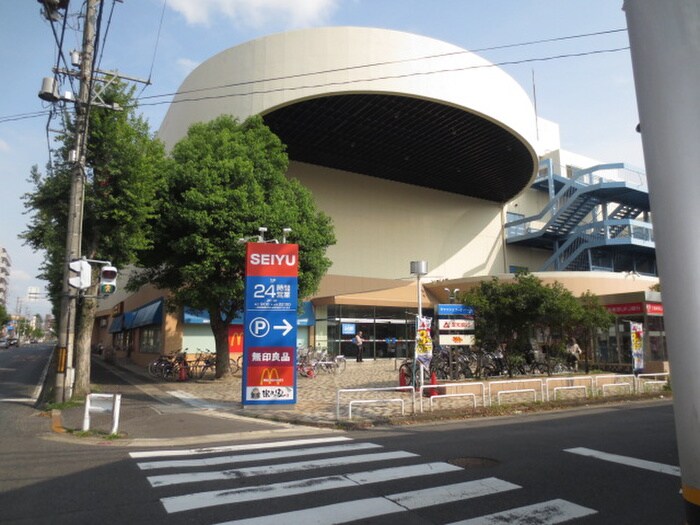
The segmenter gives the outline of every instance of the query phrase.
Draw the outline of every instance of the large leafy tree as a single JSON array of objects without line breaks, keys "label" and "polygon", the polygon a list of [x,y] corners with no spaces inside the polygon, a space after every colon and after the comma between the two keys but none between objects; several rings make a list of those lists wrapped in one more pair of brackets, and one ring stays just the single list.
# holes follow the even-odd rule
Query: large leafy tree
[{"label": "large leafy tree", "polygon": [[[89,117],[86,158],[86,177],[81,252],[88,259],[107,260],[119,268],[136,261],[136,252],[148,248],[150,240],[149,220],[154,217],[156,192],[164,180],[165,154],[163,145],[151,135],[147,121],[137,114],[134,102],[134,88],[114,80],[101,94],[106,104],[115,103],[125,109],[119,111],[98,107],[92,107]],[[57,319],[64,270],[69,201],[73,163],[68,161],[70,150],[74,148],[74,122],[68,122],[67,132],[58,137],[47,174],[42,174],[36,166],[32,168],[30,179],[34,189],[22,197],[30,219],[27,229],[21,236],[29,246],[46,254],[38,276],[48,281],[48,289]],[[97,303],[93,298],[79,298],[75,332],[76,378],[74,394],[80,396],[90,393],[90,342]],[[93,287],[84,295],[95,296],[98,266],[93,266]]]},{"label": "large leafy tree", "polygon": [[584,349],[587,363],[597,329],[607,328],[612,322],[613,318],[599,302],[597,297],[588,291],[577,298],[559,282],[547,286],[537,277],[527,273],[516,274],[514,281],[501,281],[496,278],[484,282],[462,296],[463,302],[475,308],[476,339],[480,345],[492,348],[499,345],[508,352],[507,358],[517,360],[517,356],[527,353],[530,349],[530,342],[533,337],[538,337],[546,350],[555,354],[563,350],[566,339],[574,336]]},{"label": "large leafy tree", "polygon": [[245,244],[240,240],[257,233],[259,227],[266,226],[271,236],[281,236],[283,228],[292,228],[290,240],[299,244],[299,297],[312,295],[331,263],[325,255],[327,247],[336,242],[330,218],[316,209],[310,192],[296,180],[287,178],[288,160],[283,143],[264,124],[260,117],[251,117],[242,123],[229,116],[222,116],[210,122],[192,125],[186,136],[173,147],[167,187],[160,196],[158,220],[152,224],[155,231],[153,246],[140,255],[142,270],[130,283],[133,287],[149,282],[171,291],[171,306],[185,306],[208,311],[215,340],[217,360],[217,378],[229,373],[228,327],[244,305]]}]

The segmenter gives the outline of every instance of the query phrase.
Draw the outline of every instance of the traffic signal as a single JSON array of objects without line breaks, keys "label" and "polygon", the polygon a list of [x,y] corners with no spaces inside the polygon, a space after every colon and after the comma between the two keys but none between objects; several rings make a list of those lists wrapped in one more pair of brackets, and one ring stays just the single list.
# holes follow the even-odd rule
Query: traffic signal
[{"label": "traffic signal", "polygon": [[69,262],[69,267],[71,271],[77,274],[77,275],[69,277],[69,283],[71,287],[83,290],[87,289],[91,286],[92,278],[92,268],[88,261],[84,259],[80,259]]},{"label": "traffic signal", "polygon": [[102,266],[100,273],[99,295],[109,295],[114,293],[117,288],[116,283],[118,272],[117,268],[110,266]]}]

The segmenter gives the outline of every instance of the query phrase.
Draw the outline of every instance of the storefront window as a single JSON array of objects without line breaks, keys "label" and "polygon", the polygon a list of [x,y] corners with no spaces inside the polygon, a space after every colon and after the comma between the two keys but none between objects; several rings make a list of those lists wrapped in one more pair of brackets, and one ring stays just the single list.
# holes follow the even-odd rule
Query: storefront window
[{"label": "storefront window", "polygon": [[[396,357],[401,358],[412,355],[415,337],[415,317],[418,310],[404,307],[379,307],[348,305],[330,305],[327,309],[327,319],[320,319],[317,311],[317,341],[323,338],[323,328],[326,329],[328,350],[334,353],[341,353],[349,357],[355,357],[355,349],[351,342],[353,335],[362,330],[365,341],[365,357],[372,358]],[[424,310],[423,315],[432,317],[432,310]]]},{"label": "storefront window", "polygon": [[154,325],[152,326],[148,326],[141,329],[140,340],[140,352],[145,353],[160,353],[161,345],[161,327]]}]

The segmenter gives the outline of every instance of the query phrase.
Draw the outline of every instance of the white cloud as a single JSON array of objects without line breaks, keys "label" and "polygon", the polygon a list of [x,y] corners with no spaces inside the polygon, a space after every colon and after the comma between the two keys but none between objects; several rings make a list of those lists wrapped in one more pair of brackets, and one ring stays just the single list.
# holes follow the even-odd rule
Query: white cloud
[{"label": "white cloud", "polygon": [[177,59],[177,63],[184,75],[187,75],[195,69],[199,64],[199,62],[190,59],[184,58]]},{"label": "white cloud", "polygon": [[10,151],[10,147],[8,143],[2,139],[0,139],[0,152],[8,152]]},{"label": "white cloud", "polygon": [[10,278],[12,282],[19,281],[29,281],[34,280],[34,277],[30,275],[30,274],[23,270],[17,269],[11,269],[11,274]]},{"label": "white cloud", "polygon": [[191,0],[170,0],[167,5],[184,16],[188,24],[197,25],[209,25],[212,20],[222,16],[227,18],[241,25],[256,28],[261,28],[268,24],[283,21],[287,27],[305,27],[325,22],[337,7],[339,0],[199,0],[195,2]]}]

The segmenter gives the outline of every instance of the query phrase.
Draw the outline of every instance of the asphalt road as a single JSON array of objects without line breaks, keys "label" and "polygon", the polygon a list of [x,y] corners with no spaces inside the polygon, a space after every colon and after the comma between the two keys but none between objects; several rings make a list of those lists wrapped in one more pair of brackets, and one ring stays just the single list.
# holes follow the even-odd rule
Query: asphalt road
[{"label": "asphalt road", "polygon": [[[121,446],[118,441],[94,444],[56,439],[47,432],[48,420],[22,400],[33,392],[29,380],[42,370],[31,349],[19,349],[17,356],[0,354],[0,443],[0,522],[16,524],[99,524],[216,523],[233,522],[252,524],[362,523],[392,525],[463,523],[467,525],[513,523],[533,525],[558,523],[623,524],[670,524],[683,522],[672,407],[668,402],[590,408],[571,412],[349,432],[330,432],[284,437],[272,434],[249,434],[201,449],[180,445],[144,448]],[[27,385],[15,380],[26,373]],[[27,370],[8,370],[24,365]]]}]

